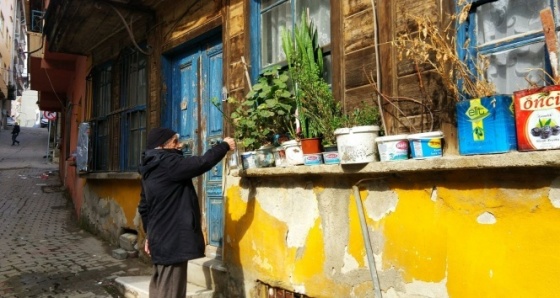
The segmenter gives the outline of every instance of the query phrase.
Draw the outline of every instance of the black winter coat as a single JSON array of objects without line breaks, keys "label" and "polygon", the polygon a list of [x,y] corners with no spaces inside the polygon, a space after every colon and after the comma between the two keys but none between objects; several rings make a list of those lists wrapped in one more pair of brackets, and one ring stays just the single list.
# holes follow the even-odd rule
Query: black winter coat
[{"label": "black winter coat", "polygon": [[152,262],[159,265],[169,265],[179,263],[204,256],[205,243],[201,227],[201,212],[196,192],[192,182],[192,179],[207,172],[224,158],[229,148],[228,143],[222,142],[206,152],[203,156],[183,157],[182,152],[178,150],[168,149],[156,149],[146,150],[145,155],[139,168],[142,179],[142,187],[141,198],[138,208],[148,240]]}]

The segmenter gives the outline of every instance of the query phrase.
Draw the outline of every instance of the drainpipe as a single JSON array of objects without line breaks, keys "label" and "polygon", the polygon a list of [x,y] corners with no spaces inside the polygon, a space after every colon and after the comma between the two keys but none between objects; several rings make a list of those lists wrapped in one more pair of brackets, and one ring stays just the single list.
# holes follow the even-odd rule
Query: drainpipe
[{"label": "drainpipe", "polygon": [[371,277],[374,285],[375,297],[381,298],[382,296],[378,274],[376,267],[373,251],[369,234],[367,224],[358,186],[361,182],[369,180],[373,180],[384,179],[382,178],[371,178],[360,180],[352,186],[354,192],[354,196],[358,210],[362,235],[364,243],[366,250]]}]

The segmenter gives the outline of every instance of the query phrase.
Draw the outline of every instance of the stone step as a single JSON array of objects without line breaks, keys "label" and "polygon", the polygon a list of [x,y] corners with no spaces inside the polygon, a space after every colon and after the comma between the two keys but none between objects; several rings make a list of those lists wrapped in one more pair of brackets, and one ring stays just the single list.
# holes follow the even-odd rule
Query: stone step
[{"label": "stone step", "polygon": [[188,282],[208,289],[219,290],[216,292],[220,292],[221,286],[225,284],[227,275],[227,271],[223,264],[221,260],[214,258],[205,257],[189,261],[187,274],[187,278]]},{"label": "stone step", "polygon": [[[122,277],[118,277],[115,281],[120,291],[124,298],[149,298],[149,283],[152,276],[126,276]],[[195,284],[188,282],[187,285],[187,293],[186,298],[212,298],[214,295],[214,291],[208,288],[205,288]]]}]

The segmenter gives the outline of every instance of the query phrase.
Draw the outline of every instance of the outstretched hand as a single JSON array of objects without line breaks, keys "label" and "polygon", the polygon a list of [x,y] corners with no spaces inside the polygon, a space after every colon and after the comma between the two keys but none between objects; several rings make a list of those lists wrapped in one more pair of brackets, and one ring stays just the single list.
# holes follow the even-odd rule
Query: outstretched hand
[{"label": "outstretched hand", "polygon": [[229,149],[231,150],[235,150],[236,146],[235,141],[234,139],[230,137],[227,137],[222,140],[225,142],[229,145]]}]

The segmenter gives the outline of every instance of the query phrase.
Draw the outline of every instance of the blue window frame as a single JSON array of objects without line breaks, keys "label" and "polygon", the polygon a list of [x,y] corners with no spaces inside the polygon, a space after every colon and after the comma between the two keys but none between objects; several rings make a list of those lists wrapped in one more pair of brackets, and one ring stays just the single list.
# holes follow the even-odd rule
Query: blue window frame
[{"label": "blue window frame", "polygon": [[[109,62],[96,67],[92,73],[92,84],[93,94],[91,123],[92,127],[93,161],[93,171],[107,171],[111,170],[124,171],[136,171],[140,162],[141,154],[145,147],[146,135],[146,107],[148,94],[147,81],[147,57],[135,50],[129,49],[124,49],[119,56],[118,63]],[[112,99],[112,90],[113,70],[118,70],[119,98]],[[118,138],[119,142],[115,145],[109,145],[109,139]]]},{"label": "blue window frame", "polygon": [[474,70],[474,64],[478,55],[488,58],[489,66],[485,75],[495,85],[497,94],[510,94],[517,90],[528,88],[527,79],[540,85],[544,85],[542,69],[550,73],[550,68],[540,18],[540,11],[545,8],[550,7],[554,13],[556,25],[558,22],[558,1],[552,0],[457,0],[457,11],[461,11],[465,5],[471,5],[468,16],[465,22],[459,24],[457,39],[457,46],[460,57]]},{"label": "blue window frame", "polygon": [[331,41],[330,0],[251,0],[251,76],[254,84],[263,69],[272,65],[285,64],[285,58],[281,44],[281,27],[293,30],[297,21],[301,20],[301,14],[308,11],[311,19],[317,28],[319,40],[319,44],[323,49],[325,60],[325,77],[330,83],[331,67],[330,45]]},{"label": "blue window frame", "polygon": [[135,50],[126,49],[122,55],[121,68],[121,87],[120,110],[121,127],[120,150],[120,166],[122,171],[136,171],[140,162],[141,157],[141,153],[144,149],[146,137],[146,105],[148,92],[147,85],[147,59],[145,55]]},{"label": "blue window frame", "polygon": [[111,98],[111,89],[112,67],[112,63],[107,63],[97,67],[92,73],[93,95],[93,107],[92,111],[93,117],[91,120],[93,131],[93,147],[94,151],[93,156],[93,171],[107,171],[109,167],[109,118]]}]

